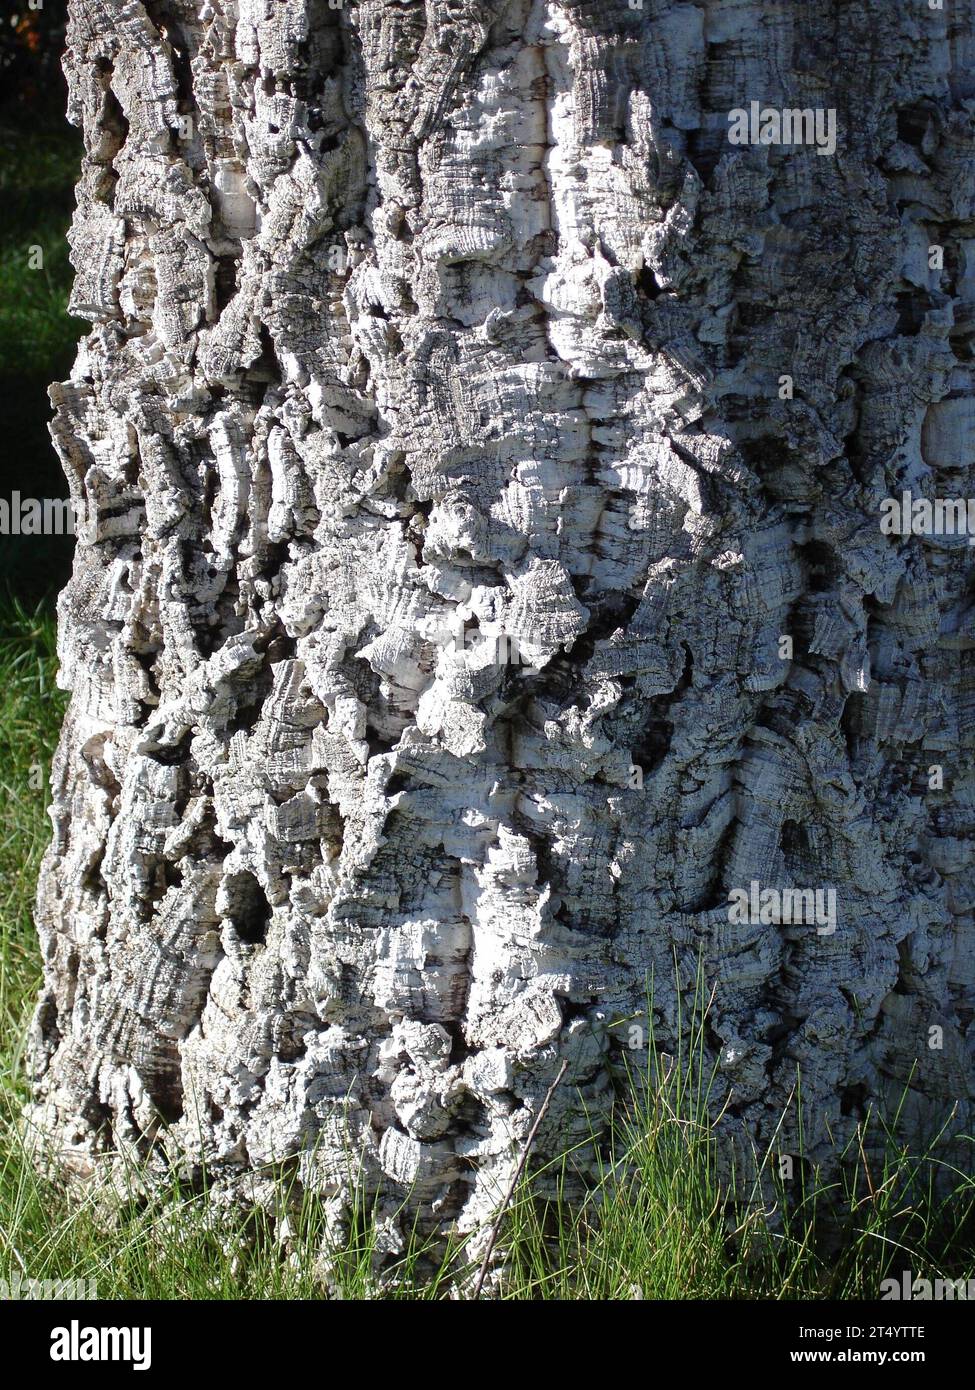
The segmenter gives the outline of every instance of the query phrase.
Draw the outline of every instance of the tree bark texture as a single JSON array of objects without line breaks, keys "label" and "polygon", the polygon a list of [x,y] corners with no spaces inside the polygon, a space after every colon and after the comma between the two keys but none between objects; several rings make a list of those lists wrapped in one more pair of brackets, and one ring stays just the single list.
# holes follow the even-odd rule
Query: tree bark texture
[{"label": "tree bark texture", "polygon": [[[653,1036],[671,1054],[699,971],[711,1005],[705,1042],[727,1154],[773,1146],[809,1163],[830,1162],[870,1106],[897,1103],[908,1135],[971,1122],[975,907],[972,551],[963,537],[882,534],[885,497],[966,497],[973,490],[975,11],[972,0],[827,0],[815,5],[727,0],[425,0],[73,0],[65,71],[86,147],[73,235],[74,311],[92,322],[68,382],[52,388],[54,437],[74,495],[94,519],[60,603],[60,668],[72,695],[54,771],[53,837],[38,892],[46,981],[35,1024],[36,1121],[80,1173],[102,1153],[156,1149],[204,1158],[225,1190],[287,1159],[306,1189],[341,1202],[351,1150],[367,1188],[463,1228],[483,1221],[503,1190],[561,1060],[570,1064],[538,1135],[540,1155],[579,1141],[607,1115],[652,983]],[[729,142],[729,112],[751,105],[836,111],[837,149]],[[751,886],[835,890],[836,927],[730,920],[729,893]]]}]

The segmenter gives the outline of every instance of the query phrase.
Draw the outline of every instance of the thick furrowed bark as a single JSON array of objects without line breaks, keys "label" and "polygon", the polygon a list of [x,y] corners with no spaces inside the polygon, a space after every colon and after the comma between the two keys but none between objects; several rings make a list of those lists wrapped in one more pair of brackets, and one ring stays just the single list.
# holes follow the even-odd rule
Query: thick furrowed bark
[{"label": "thick furrowed bark", "polygon": [[[711,1004],[706,1041],[727,1148],[768,1148],[801,1072],[802,1136],[792,1104],[774,1146],[809,1163],[828,1162],[872,1104],[889,1105],[909,1082],[905,1126],[919,1140],[958,1102],[957,1125],[970,1123],[973,977],[973,628],[966,540],[882,534],[882,499],[972,493],[973,10],[869,1],[801,6],[586,3],[269,0],[74,2],[66,71],[87,148],[73,236],[76,310],[93,321],[69,383],[53,388],[54,436],[75,496],[94,519],[61,602],[61,672],[73,694],[55,770],[54,835],[38,894],[47,983],[36,1021],[37,1121],[83,1171],[100,1152],[153,1140],[205,1157],[219,1182],[291,1158],[309,1189],[341,1195],[351,1151],[369,1187],[412,1196],[435,1221],[482,1222],[504,1189],[562,1059],[569,1065],[535,1145],[540,1154],[579,1141],[612,1106],[614,1065],[638,1034],[652,976],[655,1041],[671,1052],[700,968]],[[731,144],[728,112],[751,105],[835,113],[836,147]],[[729,893],[778,888],[835,891],[835,915],[789,923],[731,920]]]}]

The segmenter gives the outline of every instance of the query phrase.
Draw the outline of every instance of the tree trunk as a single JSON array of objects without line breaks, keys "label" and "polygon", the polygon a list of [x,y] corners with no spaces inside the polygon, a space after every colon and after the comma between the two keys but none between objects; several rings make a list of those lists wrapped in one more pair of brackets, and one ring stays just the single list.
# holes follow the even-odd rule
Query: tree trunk
[{"label": "tree trunk", "polygon": [[[441,1222],[481,1223],[502,1191],[562,1059],[570,1066],[538,1134],[540,1155],[576,1142],[610,1113],[616,1070],[649,1042],[648,979],[655,1045],[673,1053],[699,969],[710,1005],[705,1044],[726,1151],[770,1146],[815,1165],[843,1148],[867,1108],[901,1098],[907,1135],[920,1140],[958,1102],[957,1124],[972,1119],[975,649],[967,536],[885,532],[884,498],[965,498],[972,487],[975,19],[972,1],[825,0],[817,6],[654,0],[359,0],[74,0],[65,69],[87,149],[73,234],[74,311],[93,322],[69,382],[53,388],[55,442],[88,525],[59,608],[62,677],[72,696],[54,771],[54,835],[38,893],[46,982],[36,1021],[36,1121],[82,1173],[104,1152],[188,1153],[227,1188],[290,1159],[306,1189],[342,1200],[351,1149],[367,1187]],[[780,144],[762,110],[810,112]]]}]

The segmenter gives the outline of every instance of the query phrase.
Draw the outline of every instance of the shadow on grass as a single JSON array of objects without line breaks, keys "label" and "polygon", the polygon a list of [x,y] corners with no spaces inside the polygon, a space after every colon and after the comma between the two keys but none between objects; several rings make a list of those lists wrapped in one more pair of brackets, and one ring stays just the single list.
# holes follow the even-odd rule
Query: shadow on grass
[{"label": "shadow on grass", "polygon": [[[51,413],[47,385],[68,375],[84,324],[66,313],[72,275],[66,237],[74,202],[73,189],[81,154],[80,137],[65,123],[53,119],[32,124],[29,113],[0,112],[0,425],[0,495],[8,500],[15,491],[26,497],[67,497],[67,486],[47,431]],[[2,535],[0,539],[0,591],[11,591],[31,605],[41,598],[52,598],[69,578],[73,538]]]}]

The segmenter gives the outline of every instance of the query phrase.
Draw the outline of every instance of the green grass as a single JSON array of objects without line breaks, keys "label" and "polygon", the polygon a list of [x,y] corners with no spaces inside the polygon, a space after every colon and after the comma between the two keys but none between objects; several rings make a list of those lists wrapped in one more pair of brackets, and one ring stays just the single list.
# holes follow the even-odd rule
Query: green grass
[{"label": "green grass", "polygon": [[0,1083],[5,1104],[24,1093],[22,1060],[27,1018],[40,981],[40,963],[32,916],[32,900],[41,856],[51,834],[46,812],[50,767],[64,705],[64,696],[55,686],[54,616],[42,606],[32,612],[8,599],[0,624],[0,845]]},{"label": "green grass", "polygon": [[[914,1277],[967,1278],[975,1277],[975,1183],[961,1171],[950,1171],[947,1185],[934,1182],[946,1169],[935,1144],[921,1156],[897,1141],[896,1128],[867,1119],[843,1156],[841,1175],[828,1184],[817,1174],[780,1178],[775,1147],[755,1156],[748,1171],[722,1180],[710,1093],[713,1076],[702,1068],[703,1015],[698,1015],[682,1057],[664,1059],[654,1052],[645,1074],[630,1076],[635,1100],[618,1112],[598,1182],[582,1201],[539,1200],[527,1186],[508,1218],[511,1296],[553,1299],[873,1299],[880,1296],[882,1280],[911,1268]],[[861,1157],[869,1129],[880,1136],[885,1156],[876,1172]],[[567,1167],[564,1158],[547,1166],[560,1180]]]},{"label": "green grass", "polygon": [[[713,1076],[703,1061],[706,1002],[700,982],[676,1056],[666,1057],[649,1041],[627,1081],[632,1098],[603,1144],[600,1176],[584,1196],[573,1185],[574,1151],[536,1169],[517,1189],[503,1216],[499,1246],[505,1257],[491,1292],[496,1298],[526,1300],[876,1298],[883,1279],[910,1268],[916,1278],[975,1278],[975,1184],[966,1174],[947,1170],[936,1146],[918,1156],[898,1142],[896,1114],[886,1132],[886,1159],[871,1169],[864,1130],[849,1147],[844,1177],[827,1190],[812,1175],[803,1187],[778,1180],[773,1143],[738,1182],[735,1203],[721,1184],[711,1109]],[[38,1172],[25,1151],[17,1116],[27,1095],[23,1047],[40,973],[30,909],[39,859],[47,840],[46,781],[64,700],[54,686],[53,622],[47,613],[9,605],[0,617],[0,747],[3,807],[0,868],[0,1016],[4,1112],[0,1128],[0,1279],[93,1280],[102,1299],[440,1299],[448,1296],[452,1280],[470,1294],[477,1266],[471,1247],[458,1237],[439,1248],[417,1234],[397,1259],[380,1261],[378,1223],[362,1197],[337,1238],[318,1200],[299,1192],[286,1166],[279,1174],[271,1211],[259,1204],[229,1212],[199,1182],[190,1190],[176,1172],[149,1198],[137,1171],[124,1171],[117,1191],[65,1192],[55,1176]],[[948,1177],[947,1189],[934,1190],[937,1173]],[[43,769],[45,790],[36,789],[38,767]]]}]

